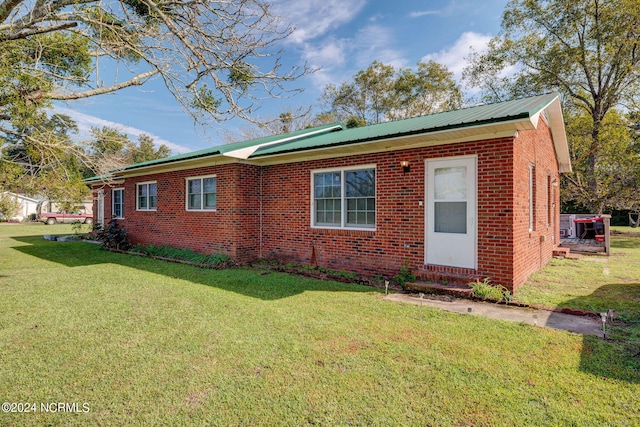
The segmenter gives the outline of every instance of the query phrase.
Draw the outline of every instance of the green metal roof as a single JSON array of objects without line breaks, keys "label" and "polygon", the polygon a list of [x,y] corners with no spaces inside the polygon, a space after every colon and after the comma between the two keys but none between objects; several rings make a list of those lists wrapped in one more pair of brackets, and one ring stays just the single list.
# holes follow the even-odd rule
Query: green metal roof
[{"label": "green metal roof", "polygon": [[151,167],[215,156],[222,156],[231,158],[248,160],[289,153],[311,151],[331,147],[343,146],[387,139],[467,128],[488,126],[494,124],[531,119],[546,109],[553,112],[554,118],[552,125],[555,140],[557,135],[562,141],[556,143],[559,159],[564,169],[570,170],[568,151],[566,144],[566,138],[562,116],[557,94],[552,93],[510,101],[476,106],[424,116],[349,129],[340,124],[327,125],[309,129],[305,129],[284,135],[276,135],[224,145],[127,166],[119,171],[121,173]]},{"label": "green metal roof", "polygon": [[311,139],[296,141],[265,147],[257,150],[253,157],[264,156],[331,146],[335,146],[417,134],[421,134],[459,128],[483,125],[520,119],[530,118],[539,113],[556,98],[558,94],[548,94],[538,96],[493,104],[489,104],[438,113],[430,115],[401,120],[382,123],[363,127],[348,129],[343,132],[335,133],[328,135],[321,135]]},{"label": "green metal roof", "polygon": [[300,141],[312,136],[328,132],[345,129],[341,124],[331,124],[313,128],[301,130],[284,135],[272,135],[251,140],[238,142],[182,154],[135,164],[126,166],[121,170],[125,171],[152,166],[200,158],[215,155],[219,155],[254,147],[256,148],[286,141]]}]

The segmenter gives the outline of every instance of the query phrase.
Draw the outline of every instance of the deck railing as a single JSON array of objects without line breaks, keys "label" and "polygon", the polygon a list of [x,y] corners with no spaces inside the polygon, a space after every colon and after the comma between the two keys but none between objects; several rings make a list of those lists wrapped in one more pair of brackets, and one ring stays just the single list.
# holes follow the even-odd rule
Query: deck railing
[{"label": "deck railing", "polygon": [[[610,225],[611,215],[581,214],[561,214],[561,219],[560,223],[561,231],[561,239],[568,243],[562,246],[570,246],[574,250],[592,252],[591,248],[603,248],[597,252],[605,252],[606,255],[610,255]],[[587,231],[593,231],[593,239],[589,237],[585,239],[585,236],[591,234]],[[601,222],[602,226],[598,226]]]}]

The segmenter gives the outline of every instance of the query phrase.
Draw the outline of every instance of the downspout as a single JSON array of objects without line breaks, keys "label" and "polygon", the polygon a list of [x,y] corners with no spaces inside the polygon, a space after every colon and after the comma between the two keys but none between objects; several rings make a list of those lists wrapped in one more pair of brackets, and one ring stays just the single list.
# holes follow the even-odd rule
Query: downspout
[{"label": "downspout", "polygon": [[260,180],[259,203],[259,260],[263,260],[263,170],[264,166],[260,166]]}]

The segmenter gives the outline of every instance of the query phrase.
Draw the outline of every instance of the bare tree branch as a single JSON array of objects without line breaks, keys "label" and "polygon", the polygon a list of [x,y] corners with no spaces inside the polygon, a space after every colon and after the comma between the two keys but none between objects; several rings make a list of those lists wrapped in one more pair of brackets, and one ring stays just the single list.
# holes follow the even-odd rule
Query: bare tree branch
[{"label": "bare tree branch", "polygon": [[97,88],[85,92],[63,93],[50,93],[49,95],[50,99],[57,100],[73,100],[95,96],[108,93],[111,93],[126,87],[141,85],[150,77],[159,73],[161,71],[156,69],[138,75],[130,80],[117,84],[106,87]]}]

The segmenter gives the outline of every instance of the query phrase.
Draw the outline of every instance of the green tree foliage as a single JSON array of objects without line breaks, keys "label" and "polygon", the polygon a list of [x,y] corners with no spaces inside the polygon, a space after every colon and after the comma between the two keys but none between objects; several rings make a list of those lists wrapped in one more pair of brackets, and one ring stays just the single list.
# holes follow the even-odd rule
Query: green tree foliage
[{"label": "green tree foliage", "polygon": [[138,137],[138,145],[133,147],[130,153],[130,163],[140,163],[163,158],[167,157],[171,155],[171,150],[166,145],[162,144],[156,149],[152,139],[149,135],[143,134]]},{"label": "green tree foliage", "polygon": [[122,0],[118,1],[76,0],[43,1],[5,0],[0,3],[0,70],[7,84],[0,99],[0,112],[7,113],[20,104],[40,105],[50,100],[71,100],[113,92],[126,87],[141,85],[154,76],[160,76],[171,93],[198,118],[223,120],[239,116],[248,119],[255,100],[270,96],[280,96],[288,92],[284,85],[307,73],[307,68],[283,70],[280,63],[278,44],[294,30],[290,27],[282,27],[278,18],[270,13],[269,5],[263,0],[207,1],[173,0]]},{"label": "green tree foliage", "polygon": [[470,85],[483,88],[483,99],[491,101],[556,90],[562,94],[566,110],[579,119],[582,129],[578,134],[589,136],[580,138],[571,135],[570,145],[575,173],[567,182],[569,193],[580,197],[579,202],[590,208],[598,210],[627,205],[634,200],[622,201],[619,197],[620,192],[606,187],[614,183],[624,182],[626,178],[621,176],[614,180],[608,178],[611,171],[606,165],[611,151],[615,149],[620,150],[620,156],[628,156],[627,160],[633,161],[634,152],[629,146],[631,139],[619,134],[614,137],[607,123],[617,122],[619,117],[606,118],[618,106],[637,105],[640,79],[640,3],[635,0],[514,0],[507,5],[503,17],[501,34],[490,42],[489,51],[485,54],[476,56],[471,67],[465,71],[465,77]]},{"label": "green tree foliage", "polygon": [[[631,118],[614,109],[610,110],[601,123],[599,136],[600,142],[597,169],[590,169],[587,162],[581,161],[593,151],[592,138],[593,118],[583,110],[575,109],[566,109],[565,113],[567,137],[571,142],[570,153],[574,161],[574,173],[563,176],[563,204],[573,203],[601,212],[606,208],[626,210],[640,207],[640,138],[634,126],[630,126]],[[595,179],[599,182],[597,194],[592,194],[583,182]]]},{"label": "green tree foliage", "polygon": [[330,113],[334,114],[338,120],[343,121],[350,127],[418,116],[461,107],[462,97],[460,89],[454,81],[452,73],[444,66],[433,61],[417,63],[417,72],[410,69],[398,69],[375,61],[367,69],[359,71],[351,82],[344,82],[338,86],[330,84],[325,87],[322,98]]},{"label": "green tree foliage", "polygon": [[7,192],[0,191],[0,219],[9,220],[15,216],[20,208],[20,204],[18,200],[11,194]]},{"label": "green tree foliage", "polygon": [[137,144],[131,141],[127,134],[121,132],[114,128],[104,126],[101,128],[91,128],[92,137],[88,153],[92,160],[90,164],[95,165],[93,169],[85,169],[85,177],[96,175],[103,175],[130,164],[139,163],[166,157],[171,156],[171,151],[165,144],[161,145],[156,149],[153,140],[149,135],[143,134],[139,136]]},{"label": "green tree foliage", "polygon": [[17,127],[15,131],[5,136],[0,152],[0,184],[4,189],[34,195],[42,195],[54,199],[63,198],[67,199],[80,200],[88,193],[88,189],[81,181],[81,173],[82,167],[75,154],[77,148],[70,137],[78,131],[75,124],[68,116],[55,114],[50,117],[43,113],[35,113],[33,117],[23,122],[23,126]]},{"label": "green tree foliage", "polygon": [[[285,70],[280,63],[278,46],[294,29],[282,26],[263,0],[206,1],[176,0],[58,0],[54,1],[0,0],[0,172],[0,179],[9,181],[14,185],[38,187],[43,181],[24,184],[25,177],[73,178],[79,168],[104,170],[103,157],[95,156],[95,148],[72,144],[48,122],[47,115],[56,100],[67,102],[116,92],[127,87],[143,85],[152,78],[159,78],[184,108],[200,123],[226,120],[237,117],[253,121],[251,114],[256,102],[264,98],[288,96],[296,91],[288,85],[309,71],[306,67]],[[152,154],[146,141],[135,152],[136,159],[166,154],[168,149]],[[105,146],[96,151],[114,156],[119,152],[116,147]],[[118,142],[102,140],[104,145]]]}]

